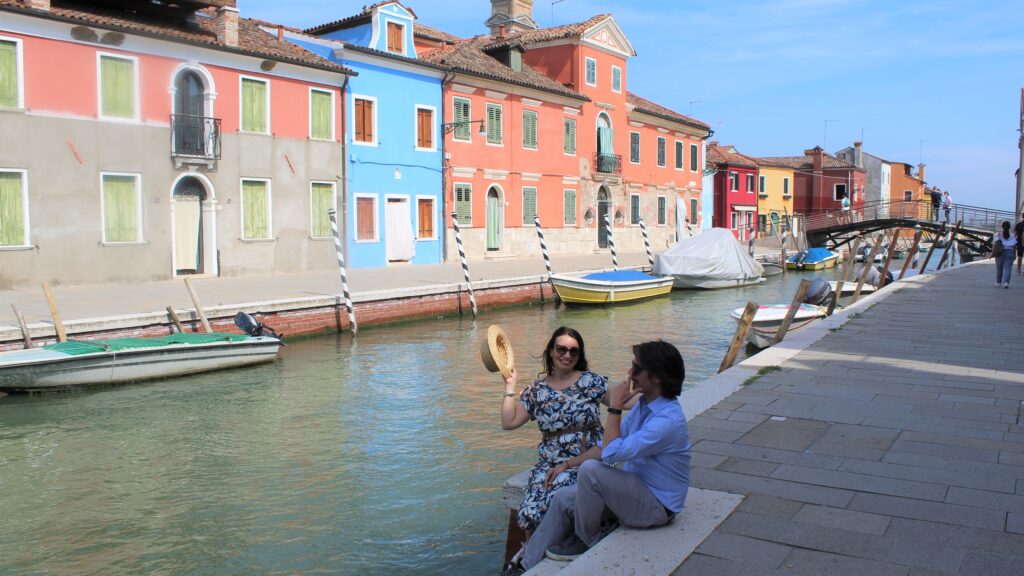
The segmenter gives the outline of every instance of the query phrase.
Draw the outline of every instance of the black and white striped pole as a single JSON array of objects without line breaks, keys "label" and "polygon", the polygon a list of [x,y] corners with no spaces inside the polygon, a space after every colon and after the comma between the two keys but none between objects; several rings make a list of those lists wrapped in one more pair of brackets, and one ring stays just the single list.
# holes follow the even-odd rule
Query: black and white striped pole
[{"label": "black and white striped pole", "polygon": [[469,269],[463,246],[457,212],[451,213],[458,251],[464,276],[466,282],[472,310],[475,319],[477,316],[477,306],[471,281]]},{"label": "black and white striped pole", "polygon": [[643,217],[639,218],[639,223],[645,248],[649,263],[652,268],[654,267],[654,258],[650,244],[647,229]]},{"label": "black and white striped pole", "polygon": [[[534,217],[536,231],[539,239],[542,253],[548,276],[549,285],[551,282],[551,276],[553,273],[551,261],[539,218],[539,214]],[[553,292],[556,305],[560,305],[562,301],[552,285],[552,292]]]},{"label": "black and white striped pole", "polygon": [[605,212],[604,218],[607,231],[607,239],[612,258],[613,266],[613,270],[617,271],[618,267],[617,253],[614,240],[612,224],[609,215]]},{"label": "black and white striped pole", "polygon": [[336,217],[337,212],[333,208],[328,210],[332,233],[334,240],[343,292],[343,296],[349,321],[353,334],[357,334],[358,327],[354,313],[354,309],[347,281],[347,274],[340,234]]}]

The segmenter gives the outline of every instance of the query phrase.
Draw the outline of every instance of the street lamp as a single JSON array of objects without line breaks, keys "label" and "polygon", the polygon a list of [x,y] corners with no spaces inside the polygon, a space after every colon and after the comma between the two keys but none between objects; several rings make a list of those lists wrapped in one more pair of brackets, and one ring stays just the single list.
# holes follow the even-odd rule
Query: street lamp
[{"label": "street lamp", "polygon": [[471,120],[457,121],[449,123],[442,123],[442,129],[444,134],[448,134],[462,126],[466,126],[478,123],[480,124],[479,135],[486,135],[486,129],[485,120],[481,119],[482,120]]}]

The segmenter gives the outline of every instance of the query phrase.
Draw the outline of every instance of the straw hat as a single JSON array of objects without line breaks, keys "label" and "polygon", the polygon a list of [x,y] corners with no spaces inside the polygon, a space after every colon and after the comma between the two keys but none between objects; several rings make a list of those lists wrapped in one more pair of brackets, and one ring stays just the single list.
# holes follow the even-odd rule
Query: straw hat
[{"label": "straw hat", "polygon": [[489,372],[501,372],[503,377],[508,378],[514,365],[514,353],[509,339],[502,329],[495,324],[488,327],[486,339],[481,344],[481,360]]}]

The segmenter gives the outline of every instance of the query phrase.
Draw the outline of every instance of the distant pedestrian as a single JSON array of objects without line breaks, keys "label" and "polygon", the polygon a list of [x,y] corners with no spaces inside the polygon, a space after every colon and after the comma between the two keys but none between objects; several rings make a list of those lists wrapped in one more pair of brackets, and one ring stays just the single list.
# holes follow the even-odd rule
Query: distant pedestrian
[{"label": "distant pedestrian", "polygon": [[850,213],[850,201],[849,197],[844,195],[841,201],[841,209],[844,222],[849,223],[850,221],[849,215]]},{"label": "distant pedestrian", "polygon": [[941,205],[942,201],[942,194],[937,188],[933,188],[930,193],[931,198],[932,212],[932,221],[938,221],[939,217],[939,209]]},{"label": "distant pedestrian", "polygon": [[996,287],[1002,286],[1004,288],[1008,289],[1012,270],[1012,266],[1017,250],[1017,239],[1015,235],[1011,233],[1011,227],[1008,221],[1002,222],[1002,231],[996,233],[993,239],[993,255],[996,261]]},{"label": "distant pedestrian", "polygon": [[948,191],[944,191],[943,194],[942,206],[944,213],[946,223],[949,223],[950,219],[950,213],[952,205],[952,200],[950,195]]},{"label": "distant pedestrian", "polygon": [[1015,231],[1017,258],[1017,268],[1018,274],[1021,274],[1021,266],[1024,259],[1024,241],[1024,215],[1022,215],[1022,220],[1016,224]]}]

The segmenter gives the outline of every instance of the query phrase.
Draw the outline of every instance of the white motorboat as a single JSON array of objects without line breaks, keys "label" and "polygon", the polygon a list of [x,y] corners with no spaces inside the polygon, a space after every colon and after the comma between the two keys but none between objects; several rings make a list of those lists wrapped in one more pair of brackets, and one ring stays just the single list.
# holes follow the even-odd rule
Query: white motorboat
[{"label": "white motorboat", "polygon": [[[790,308],[789,304],[761,305],[753,319],[747,338],[750,343],[756,347],[763,348],[771,346],[777,332]],[[798,331],[819,318],[826,317],[826,307],[807,304],[801,304],[789,327],[788,334]],[[745,309],[737,308],[730,315],[738,324]]]},{"label": "white motorboat", "polygon": [[712,228],[690,238],[681,240],[664,253],[658,255],[652,273],[662,276],[673,277],[673,288],[697,288],[706,289],[729,288],[753,284],[763,281],[764,267],[750,256],[731,231],[721,228]]}]

